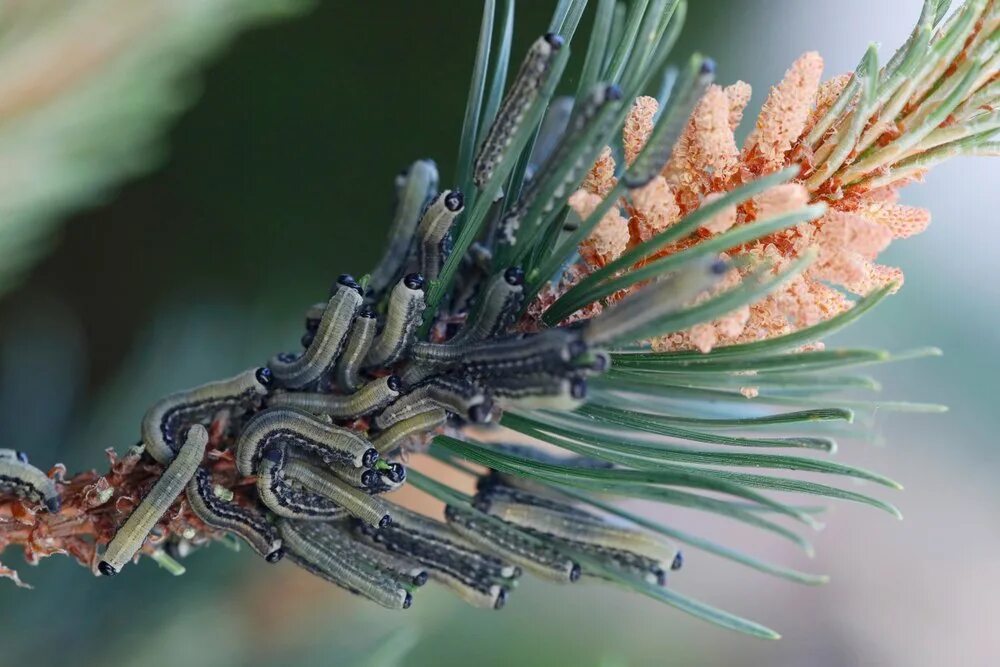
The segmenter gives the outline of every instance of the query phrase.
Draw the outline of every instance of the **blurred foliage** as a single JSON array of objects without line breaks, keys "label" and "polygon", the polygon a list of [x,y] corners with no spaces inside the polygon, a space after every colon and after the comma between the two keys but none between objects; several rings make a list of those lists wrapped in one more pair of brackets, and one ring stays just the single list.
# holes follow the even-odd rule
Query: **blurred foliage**
[{"label": "blurred foliage", "polygon": [[149,169],[164,153],[158,139],[164,125],[196,97],[198,88],[189,77],[192,67],[214,52],[243,27],[269,19],[290,15],[305,6],[305,0],[152,0],[138,3],[115,0],[90,0],[68,3],[61,0],[9,0],[0,4],[0,216],[0,292],[8,289],[26,267],[47,249],[52,228],[72,209],[99,201],[117,181]]}]

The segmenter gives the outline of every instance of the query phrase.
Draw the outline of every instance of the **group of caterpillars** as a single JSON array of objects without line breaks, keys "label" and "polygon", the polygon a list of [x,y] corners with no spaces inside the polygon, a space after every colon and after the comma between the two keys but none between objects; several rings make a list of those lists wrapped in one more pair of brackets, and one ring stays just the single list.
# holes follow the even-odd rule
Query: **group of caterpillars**
[{"label": "group of caterpillars", "polygon": [[[482,479],[472,507],[447,506],[443,523],[388,502],[382,495],[403,485],[407,470],[392,458],[406,445],[446,428],[488,423],[503,408],[572,409],[585,400],[587,375],[606,370],[610,356],[603,350],[711,284],[719,272],[717,267],[646,297],[635,296],[579,325],[555,327],[528,334],[510,331],[524,309],[524,273],[515,266],[483,271],[484,257],[462,259],[479,278],[459,277],[449,305],[432,314],[433,340],[416,339],[425,311],[425,287],[439,276],[449,254],[451,229],[465,208],[462,194],[454,189],[437,193],[437,169],[431,161],[418,161],[396,179],[397,206],[385,255],[363,286],[346,274],[337,279],[328,301],[308,309],[301,353],[276,355],[265,366],[163,398],[148,411],[141,424],[145,454],[164,466],[162,476],[121,525],[104,550],[96,569],[112,576],[134,558],[157,523],[181,495],[196,516],[209,527],[236,535],[270,563],[285,557],[313,573],[390,608],[409,608],[412,590],[432,577],[476,606],[501,608],[522,569],[553,581],[572,582],[588,571],[572,556],[576,553],[662,586],[666,571],[680,567],[680,553],[664,540],[582,510],[515,479],[494,473]],[[487,183],[540,89],[562,40],[548,34],[534,43],[473,164],[473,181],[480,190]],[[225,423],[239,474],[256,482],[256,501],[250,506],[237,501],[204,464],[210,426]],[[0,489],[59,510],[55,483],[17,454],[0,452]],[[595,104],[614,97],[613,88],[605,86]],[[523,199],[510,207],[515,215],[526,207]],[[582,110],[584,121],[596,114]]]}]

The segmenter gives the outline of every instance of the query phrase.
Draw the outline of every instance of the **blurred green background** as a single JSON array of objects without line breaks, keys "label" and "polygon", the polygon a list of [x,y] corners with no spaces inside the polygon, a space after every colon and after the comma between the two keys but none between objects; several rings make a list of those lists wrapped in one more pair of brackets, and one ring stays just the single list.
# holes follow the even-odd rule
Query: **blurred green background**
[{"label": "blurred green background", "polygon": [[[773,579],[692,551],[674,584],[682,591],[765,623],[785,635],[779,643],[765,643],[715,629],[648,600],[590,583],[565,589],[526,579],[503,613],[470,610],[445,592],[428,586],[408,613],[383,612],[283,564],[274,567],[216,546],[187,559],[188,575],[175,579],[148,561],[115,580],[97,580],[66,558],[51,558],[32,570],[10,551],[2,555],[36,590],[21,590],[0,580],[0,666],[75,664],[161,665],[386,664],[396,654],[408,665],[988,665],[1000,652],[996,630],[1000,577],[995,394],[998,294],[989,248],[996,248],[997,163],[967,160],[935,171],[926,184],[904,191],[904,202],[931,207],[936,219],[927,234],[893,246],[888,259],[908,270],[905,290],[837,341],[898,349],[929,344],[945,347],[946,357],[880,369],[887,398],[947,402],[953,409],[944,416],[885,416],[879,423],[887,444],[845,443],[840,458],[892,474],[908,487],[894,499],[907,517],[902,523],[859,507],[834,506],[813,562],[765,536],[696,517],[676,517],[756,553],[834,577],[818,590]],[[145,407],[163,393],[238,371],[296,342],[303,306],[322,296],[339,272],[364,273],[379,254],[390,215],[393,174],[418,156],[436,158],[446,184],[453,167],[480,12],[476,1],[326,2],[299,18],[246,32],[191,83],[198,102],[168,130],[166,162],[156,172],[120,187],[106,202],[68,219],[53,250],[18,289],[0,300],[0,443],[29,451],[36,462],[64,461],[71,470],[105,466],[104,448],[132,445]],[[883,42],[883,58],[902,41],[919,12],[919,1],[808,3],[797,0],[692,2],[677,59],[697,49],[717,58],[720,82],[744,79],[754,85],[753,109],[799,53],[818,49],[827,60],[827,76],[852,69],[870,39]],[[519,2],[514,54],[545,28],[554,2]]]}]

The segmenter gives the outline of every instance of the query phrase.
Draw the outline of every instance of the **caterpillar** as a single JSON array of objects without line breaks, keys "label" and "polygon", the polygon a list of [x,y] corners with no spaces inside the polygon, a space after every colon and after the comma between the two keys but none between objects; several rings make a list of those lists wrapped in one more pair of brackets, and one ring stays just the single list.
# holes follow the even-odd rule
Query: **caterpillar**
[{"label": "caterpillar", "polygon": [[448,505],[445,509],[445,517],[450,527],[467,541],[475,546],[488,549],[499,554],[504,558],[545,579],[559,583],[576,582],[581,574],[581,566],[572,559],[546,545],[532,539],[498,521],[475,512]]},{"label": "caterpillar", "polygon": [[400,280],[390,293],[384,329],[371,346],[365,360],[366,366],[383,368],[390,366],[400,359],[412,344],[415,331],[421,322],[421,317],[425,306],[423,289],[425,282],[422,275],[415,273],[410,273]]},{"label": "caterpillar", "polygon": [[398,279],[409,256],[412,240],[422,212],[436,191],[438,183],[438,173],[435,163],[429,160],[418,160],[412,164],[403,176],[397,180],[397,206],[390,228],[385,252],[372,274],[369,283],[372,294],[377,298],[394,282]]},{"label": "caterpillar", "polygon": [[529,335],[513,335],[465,345],[454,345],[419,342],[412,347],[411,354],[414,363],[438,369],[462,368],[474,374],[489,376],[565,370],[575,359],[588,352],[588,346],[578,329],[553,328]]},{"label": "caterpillar", "polygon": [[388,467],[380,471],[375,478],[368,486],[368,491],[371,493],[381,494],[391,492],[399,489],[405,481],[406,477],[406,471],[404,465],[394,462],[387,465]]},{"label": "caterpillar", "polygon": [[329,521],[342,519],[348,516],[347,511],[326,497],[293,486],[284,475],[285,467],[289,457],[287,451],[282,447],[273,447],[265,451],[257,472],[256,483],[259,498],[268,509],[279,517],[308,520]]},{"label": "caterpillar", "polygon": [[334,372],[334,378],[337,385],[344,390],[352,392],[358,389],[363,383],[360,373],[365,358],[375,337],[377,325],[377,319],[374,310],[368,306],[363,306],[357,314],[343,349],[335,365]]},{"label": "caterpillar", "polygon": [[343,396],[324,393],[298,392],[275,393],[268,402],[270,407],[288,407],[319,415],[326,415],[338,420],[354,420],[381,410],[399,397],[403,389],[402,382],[398,376],[391,375],[375,379],[365,384],[355,393]]},{"label": "caterpillar", "polygon": [[342,553],[349,553],[372,568],[384,570],[391,576],[408,583],[414,587],[420,587],[427,583],[429,576],[426,570],[415,561],[393,554],[369,541],[365,541],[353,536],[342,530],[330,530],[330,540],[336,542]]},{"label": "caterpillar", "polygon": [[460,332],[448,343],[453,345],[480,341],[501,334],[514,322],[520,310],[523,298],[524,271],[519,267],[510,267],[490,281]]},{"label": "caterpillar", "polygon": [[259,513],[232,502],[225,501],[216,494],[211,474],[206,468],[199,467],[189,482],[185,491],[189,506],[198,518],[209,527],[234,534],[243,540],[258,554],[271,563],[277,562],[283,556],[282,543],[275,527]]},{"label": "caterpillar", "polygon": [[489,554],[478,551],[442,523],[398,507],[394,513],[395,521],[393,525],[378,531],[359,525],[359,530],[371,540],[391,552],[415,561],[426,567],[431,578],[447,586],[469,604],[484,608],[501,609],[508,599],[510,587],[521,574],[520,569]]},{"label": "caterpillar", "polygon": [[448,235],[455,220],[464,210],[464,198],[461,192],[456,190],[446,190],[439,195],[428,207],[423,215],[417,228],[417,271],[428,281],[436,280],[447,256]]},{"label": "caterpillar", "polygon": [[528,110],[537,97],[544,83],[555,56],[564,43],[562,37],[553,33],[548,33],[535,41],[530,48],[514,80],[501,103],[498,112],[485,137],[473,164],[473,181],[477,188],[482,189],[491,178],[495,169],[506,153]]},{"label": "caterpillar", "polygon": [[98,566],[99,572],[108,577],[118,573],[124,565],[132,559],[141,547],[149,533],[177,497],[181,494],[201,463],[209,438],[207,429],[198,423],[188,428],[183,444],[147,495],[133,510],[109,543]]},{"label": "caterpillar", "polygon": [[444,409],[437,407],[432,407],[422,412],[418,412],[396,422],[376,436],[372,441],[373,447],[379,452],[380,456],[384,456],[395,451],[410,438],[417,435],[430,432],[443,425],[447,419],[447,415]]},{"label": "caterpillar", "polygon": [[0,449],[0,492],[14,495],[29,502],[45,506],[49,512],[58,513],[61,507],[61,500],[54,480],[49,477],[41,470],[30,464],[26,453],[10,449]]},{"label": "caterpillar", "polygon": [[281,519],[279,523],[282,536],[290,548],[289,558],[308,571],[390,609],[408,609],[412,603],[412,596],[398,580],[383,570],[372,567],[357,557],[352,550],[343,548],[343,543],[334,537],[336,529],[330,525]]},{"label": "caterpillar", "polygon": [[518,407],[534,409],[563,410],[572,410],[578,407],[586,397],[587,391],[586,379],[578,375],[565,376],[557,374],[534,373],[526,375],[503,376],[491,379],[490,388],[498,403],[503,409]]},{"label": "caterpillar", "polygon": [[346,483],[334,475],[319,469],[302,460],[293,459],[285,462],[283,471],[286,478],[319,496],[328,499],[362,521],[374,527],[383,528],[391,524],[392,520],[388,504],[379,498],[369,495]]},{"label": "caterpillar", "polygon": [[231,417],[238,417],[259,405],[273,384],[272,372],[267,366],[246,371],[228,379],[209,383],[184,391],[171,394],[154,403],[144,415],[141,426],[142,440],[147,452],[159,463],[166,465],[173,459],[180,445],[181,437],[192,425],[199,424],[207,427],[220,412],[228,411]]},{"label": "caterpillar", "polygon": [[365,438],[355,431],[326,423],[307,413],[293,408],[275,407],[261,411],[248,421],[240,435],[236,447],[236,464],[241,475],[249,476],[253,475],[263,452],[270,447],[289,447],[301,452],[310,454],[325,462],[337,462],[355,467],[370,468],[378,458],[378,453]]},{"label": "caterpillar", "polygon": [[660,570],[670,569],[678,553],[677,547],[672,543],[644,531],[610,523],[601,517],[550,499],[540,498],[524,491],[504,492],[494,488],[484,493],[477,494],[477,508],[508,523],[555,539],[568,541],[577,546],[581,545],[623,554],[622,560],[628,553],[652,563]]},{"label": "caterpillar", "polygon": [[679,310],[701,293],[711,288],[728,269],[728,265],[714,257],[708,256],[701,259],[692,267],[679,270],[654,284],[640,290],[590,320],[582,330],[587,346],[597,347],[635,338],[635,333],[656,320]]},{"label": "caterpillar", "polygon": [[385,430],[404,420],[438,407],[444,408],[450,412],[473,422],[483,422],[488,418],[491,402],[483,389],[467,378],[461,378],[440,376],[431,379],[416,387],[389,406],[375,417],[374,423],[377,428]]},{"label": "caterpillar", "polygon": [[539,170],[539,177],[529,181],[520,195],[517,204],[512,207],[501,223],[502,237],[508,244],[513,245],[523,217],[539,196],[544,177],[550,166],[570,163],[572,156],[576,155],[565,175],[542,206],[542,214],[553,211],[554,203],[564,198],[568,189],[578,185],[584,172],[593,162],[596,150],[603,145],[607,123],[612,116],[600,113],[612,103],[616,109],[622,97],[622,91],[616,84],[603,84],[596,85],[577,111],[569,128],[546,162]]},{"label": "caterpillar", "polygon": [[272,358],[269,364],[280,386],[292,389],[302,389],[317,381],[333,367],[363,300],[362,291],[354,279],[345,274],[339,278],[332,295],[324,311],[314,336],[305,351],[300,355],[292,358],[279,354]]}]

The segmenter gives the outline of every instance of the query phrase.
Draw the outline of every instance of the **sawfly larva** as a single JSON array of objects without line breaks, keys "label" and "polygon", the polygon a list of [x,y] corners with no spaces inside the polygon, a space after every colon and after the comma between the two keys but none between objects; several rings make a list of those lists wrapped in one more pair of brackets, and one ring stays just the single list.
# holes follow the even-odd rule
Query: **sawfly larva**
[{"label": "sawfly larva", "polygon": [[231,418],[238,417],[259,405],[273,383],[272,373],[267,366],[246,371],[226,380],[208,383],[188,390],[171,394],[157,401],[144,415],[141,428],[143,442],[148,453],[158,462],[165,465],[172,460],[180,444],[181,437],[192,425],[199,424],[207,427],[220,412],[228,411]]},{"label": "sawfly larva", "polygon": [[470,605],[484,608],[501,609],[505,604],[510,591],[508,587],[521,573],[516,566],[505,563],[494,556],[477,550],[443,524],[421,515],[398,508],[394,513],[397,520],[391,527],[377,531],[361,525],[361,531],[378,545],[407,559],[414,560],[426,568],[431,578],[445,585]]},{"label": "sawfly larva", "polygon": [[470,314],[468,319],[459,332],[448,344],[460,344],[476,342],[502,334],[515,320],[520,310],[523,299],[524,272],[518,267],[511,267],[492,279]]},{"label": "sawfly larva", "polygon": [[[556,202],[562,200],[569,189],[578,187],[583,174],[591,165],[600,141],[602,147],[607,122],[614,117],[612,113],[600,114],[610,104],[615,104],[622,98],[622,90],[615,84],[598,84],[586,98],[573,119],[572,125],[555,148],[549,160],[539,169],[538,177],[529,181],[522,191],[518,200],[501,222],[502,237],[506,243],[513,245],[523,217],[539,196],[542,184],[545,180],[545,175],[552,167],[568,163],[575,152],[577,157],[541,208],[542,215],[551,212]],[[587,146],[581,151],[580,147],[586,140]],[[599,127],[598,120],[604,121]]]},{"label": "sawfly larva", "polygon": [[391,524],[392,520],[388,505],[385,501],[367,494],[345,482],[336,476],[301,460],[294,459],[285,461],[283,473],[287,480],[293,482],[318,495],[331,501],[357,518],[374,527],[381,528]]},{"label": "sawfly larva", "polygon": [[428,574],[425,568],[415,561],[393,554],[370,540],[360,539],[343,531],[337,531],[337,535],[331,539],[336,539],[343,553],[349,551],[353,556],[369,564],[370,567],[384,570],[391,576],[403,581],[409,582],[409,586],[422,587],[428,581]]},{"label": "sawfly larva", "polygon": [[648,570],[658,569],[662,571],[670,568],[679,551],[674,544],[642,530],[613,524],[599,516],[584,512],[578,508],[524,492],[501,494],[492,490],[477,498],[477,507],[501,520],[549,538],[569,541],[577,545],[584,545],[612,552],[621,552],[617,557],[620,562],[628,561],[628,554],[636,555],[636,561],[643,559],[652,563],[641,564]]},{"label": "sawfly larva", "polygon": [[314,336],[309,345],[301,355],[290,358],[284,355],[277,355],[269,362],[274,375],[280,386],[292,389],[302,389],[317,381],[333,367],[363,300],[361,288],[350,276],[345,275],[340,277],[321,319]]},{"label": "sawfly larva", "polygon": [[325,415],[340,420],[355,420],[381,410],[399,397],[402,391],[402,382],[398,376],[391,375],[370,381],[353,394],[345,395],[336,395],[324,393],[300,392],[284,392],[274,394],[268,402],[270,407],[287,407],[294,408],[317,415]]},{"label": "sawfly larva", "polygon": [[564,43],[562,37],[553,33],[548,33],[534,42],[528,52],[514,81],[509,88],[485,137],[473,164],[473,181],[477,188],[483,189],[508,149],[527,112],[537,97],[546,79],[555,56]]},{"label": "sawfly larva", "polygon": [[54,480],[47,475],[41,470],[30,464],[26,453],[10,449],[0,449],[0,493],[10,494],[34,504],[43,505],[49,512],[58,513],[61,507],[61,500]]},{"label": "sawfly larva", "polygon": [[[673,153],[676,140],[689,120],[690,114],[713,80],[715,69],[714,61],[705,58],[689,87],[679,86],[677,105],[681,113],[673,113],[659,121],[648,138],[645,146],[633,163],[625,172],[622,177],[625,184],[630,190],[643,187],[661,173]],[[670,95],[672,103],[674,95]]]},{"label": "sawfly larva", "polygon": [[356,488],[363,489],[371,489],[377,486],[380,473],[376,468],[356,468],[352,466],[347,466],[334,462],[324,464],[324,467],[332,472],[345,482],[352,485]]},{"label": "sawfly larva", "polygon": [[367,354],[365,362],[365,366],[382,368],[390,366],[399,360],[407,351],[411,345],[417,328],[420,324],[425,305],[423,288],[426,283],[420,274],[410,273],[398,282],[390,294],[387,309],[385,325],[382,332],[376,338]]},{"label": "sawfly larva", "polygon": [[452,529],[473,545],[499,554],[505,559],[518,565],[542,578],[559,583],[575,582],[579,579],[581,572],[580,565],[567,556],[547,545],[520,533],[517,529],[490,517],[471,511],[448,505],[445,509],[445,518]]},{"label": "sawfly larva", "polygon": [[390,609],[408,609],[412,603],[412,596],[398,580],[384,571],[371,567],[352,554],[351,550],[345,550],[339,541],[331,539],[331,532],[337,529],[332,526],[307,522],[297,522],[284,519],[279,522],[282,536],[288,545],[290,559],[311,572],[342,587]]},{"label": "sawfly larva", "polygon": [[397,490],[402,487],[406,479],[406,469],[401,463],[394,462],[389,464],[387,469],[380,470],[375,480],[369,485],[367,490],[371,493],[382,494]]},{"label": "sawfly larva", "polygon": [[200,466],[188,484],[186,490],[186,497],[192,510],[199,519],[211,528],[231,533],[242,539],[258,554],[271,563],[277,562],[283,555],[281,540],[274,526],[265,519],[260,513],[225,500],[218,495],[210,471]]},{"label": "sawfly larva", "polygon": [[568,377],[552,374],[535,374],[503,376],[490,379],[490,390],[502,409],[519,407],[531,409],[562,410],[570,411],[580,406],[587,394],[587,384],[583,377],[572,375]]},{"label": "sawfly larva", "polygon": [[428,160],[418,160],[409,167],[405,174],[397,183],[398,200],[393,220],[390,227],[385,253],[373,272],[369,282],[370,290],[377,299],[394,282],[398,280],[409,257],[413,238],[421,215],[430,199],[434,196],[438,183],[438,174],[435,162]]},{"label": "sawfly larva", "polygon": [[443,408],[460,417],[475,422],[486,421],[492,404],[483,389],[469,379],[443,376],[435,377],[416,387],[393,403],[375,417],[374,423],[377,428],[385,430],[404,420],[438,407]]},{"label": "sawfly larva", "polygon": [[198,423],[188,429],[183,444],[147,495],[133,510],[109,543],[98,566],[99,572],[106,576],[113,576],[137,554],[152,529],[185,488],[201,463],[209,438],[207,429]]},{"label": "sawfly larva", "polygon": [[365,358],[375,337],[378,322],[374,310],[367,306],[363,306],[357,314],[343,349],[335,365],[334,372],[334,378],[337,385],[343,390],[352,392],[358,389],[364,382],[360,373]]},{"label": "sawfly larva", "polygon": [[705,257],[690,267],[683,268],[651,285],[642,288],[588,321],[582,330],[584,339],[589,346],[602,346],[625,340],[632,340],[635,332],[663,317],[679,310],[689,303],[698,295],[716,284],[728,269],[727,264],[712,257]]},{"label": "sawfly larva", "polygon": [[258,468],[256,483],[258,494],[262,503],[272,512],[280,517],[315,521],[329,521],[342,519],[348,516],[347,511],[327,498],[293,485],[285,475],[285,468],[289,458],[288,452],[282,447],[272,447],[265,452]]},{"label": "sawfly larva", "polygon": [[355,467],[371,467],[378,458],[378,453],[362,435],[353,430],[325,423],[314,416],[296,409],[280,407],[263,410],[247,422],[237,442],[236,453],[236,464],[241,475],[249,476],[253,475],[263,452],[270,447],[288,447],[314,456],[327,463],[334,461]]},{"label": "sawfly larva", "polygon": [[454,345],[419,342],[412,347],[411,356],[415,364],[441,369],[452,368],[463,368],[475,374],[486,376],[540,372],[556,372],[567,369],[572,361],[589,351],[578,329],[553,328],[529,335],[514,335],[463,345]]},{"label": "sawfly larva", "polygon": [[431,203],[423,215],[417,229],[417,271],[428,281],[436,280],[447,256],[448,236],[454,221],[464,211],[464,199],[462,193],[456,190],[445,190]]},{"label": "sawfly larva", "polygon": [[447,418],[447,414],[444,409],[437,407],[432,407],[424,411],[414,414],[397,422],[377,435],[372,441],[373,447],[383,456],[393,453],[406,441],[415,436],[431,432],[444,424]]}]

